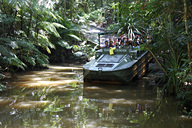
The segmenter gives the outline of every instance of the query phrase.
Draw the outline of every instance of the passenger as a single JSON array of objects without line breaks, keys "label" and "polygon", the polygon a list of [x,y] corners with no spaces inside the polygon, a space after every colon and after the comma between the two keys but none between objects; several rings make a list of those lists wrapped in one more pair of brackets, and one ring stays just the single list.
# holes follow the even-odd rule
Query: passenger
[{"label": "passenger", "polygon": [[124,42],[122,40],[120,43],[120,47],[118,48],[123,48],[124,46]]},{"label": "passenger", "polygon": [[136,48],[138,46],[136,41],[133,41],[133,48]]},{"label": "passenger", "polygon": [[139,45],[140,45],[140,41],[139,36],[136,40],[136,44]]},{"label": "passenger", "polygon": [[129,46],[131,42],[130,41],[126,41],[125,46]]},{"label": "passenger", "polygon": [[116,41],[115,46],[117,49],[120,48],[119,42],[117,42]]},{"label": "passenger", "polygon": [[121,39],[120,38],[119,36],[117,41],[120,42]]},{"label": "passenger", "polygon": [[131,48],[131,44],[132,44],[131,40],[127,41],[126,40],[125,47],[127,48]]},{"label": "passenger", "polygon": [[106,40],[105,42],[105,46],[103,47],[100,48],[109,48],[108,41]]},{"label": "passenger", "polygon": [[135,49],[136,47],[136,49],[140,50],[140,47],[139,44],[140,46],[140,42],[137,36],[137,40],[136,38],[134,42],[133,43],[133,44],[132,48]]},{"label": "passenger", "polygon": [[109,44],[111,42],[111,38],[109,36]]},{"label": "passenger", "polygon": [[122,35],[120,43],[121,45],[124,44],[124,39]]},{"label": "passenger", "polygon": [[114,41],[110,41],[109,43],[109,47],[114,47],[113,42]]},{"label": "passenger", "polygon": [[126,44],[127,38],[125,34],[123,37],[124,46]]},{"label": "passenger", "polygon": [[151,43],[152,41],[151,40],[151,36],[147,36],[147,40],[146,41],[147,43]]},{"label": "passenger", "polygon": [[113,45],[117,45],[115,44],[119,42],[118,41],[117,38],[114,38]]},{"label": "passenger", "polygon": [[136,35],[136,39],[135,37],[136,41],[135,41],[137,45],[137,46],[143,43],[140,35]]}]

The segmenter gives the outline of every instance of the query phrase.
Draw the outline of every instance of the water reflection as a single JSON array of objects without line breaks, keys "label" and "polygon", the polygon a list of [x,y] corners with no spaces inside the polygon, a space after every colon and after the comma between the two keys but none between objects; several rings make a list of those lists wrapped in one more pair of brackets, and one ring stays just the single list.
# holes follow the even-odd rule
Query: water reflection
[{"label": "water reflection", "polygon": [[82,80],[82,70],[81,65],[66,65],[64,66],[50,66],[50,69],[39,71],[26,72],[18,74],[16,79],[9,83],[8,87],[11,88],[5,93],[1,94],[0,99],[0,127],[6,127],[13,128],[17,127],[50,128],[50,127],[57,128],[129,128],[135,127],[140,128],[190,128],[192,125],[192,120],[187,118],[179,113],[174,100],[168,99],[162,99],[158,96],[160,92],[158,88],[154,89],[150,86],[146,84],[144,80],[135,81],[131,86],[123,86],[108,84],[84,84]]},{"label": "water reflection", "polygon": [[[103,126],[106,127],[142,127],[144,122],[148,119],[150,114],[152,110],[154,110],[155,105],[158,101],[156,98],[156,93],[151,90],[143,89],[144,85],[140,83],[140,86],[137,86],[138,82],[136,85],[128,86],[107,85],[99,86],[94,86],[84,85],[84,87],[83,94],[85,98],[89,99],[90,102],[92,102],[96,103],[98,107],[97,110],[98,117],[99,117],[101,122],[99,124],[107,124],[110,126]],[[97,127],[103,127],[102,125],[100,126]]]}]

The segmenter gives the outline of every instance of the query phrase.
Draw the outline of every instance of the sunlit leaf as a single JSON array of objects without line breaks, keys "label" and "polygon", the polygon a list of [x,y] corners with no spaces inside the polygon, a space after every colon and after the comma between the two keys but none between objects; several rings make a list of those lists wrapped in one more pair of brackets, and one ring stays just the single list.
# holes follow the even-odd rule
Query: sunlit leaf
[{"label": "sunlit leaf", "polygon": [[81,41],[81,39],[75,35],[74,34],[70,34],[68,35],[75,39],[79,41]]},{"label": "sunlit leaf", "polygon": [[0,92],[3,91],[7,90],[6,89],[6,86],[5,86],[0,83]]},{"label": "sunlit leaf", "polygon": [[51,52],[49,48],[47,46],[46,49],[49,54],[51,54]]},{"label": "sunlit leaf", "polygon": [[111,111],[113,107],[113,104],[111,103],[109,103],[109,111]]},{"label": "sunlit leaf", "polygon": [[86,102],[90,100],[86,98],[83,98],[83,102],[84,101]]},{"label": "sunlit leaf", "polygon": [[65,47],[67,49],[71,49],[73,47],[69,45],[68,42],[67,42],[63,40],[59,41],[58,43],[61,47]]},{"label": "sunlit leaf", "polygon": [[75,81],[73,84],[72,82],[72,87],[76,88],[77,87],[77,83]]},{"label": "sunlit leaf", "polygon": [[49,13],[54,19],[58,19],[57,18],[50,10]]},{"label": "sunlit leaf", "polygon": [[66,27],[58,23],[52,23],[55,27],[60,28],[68,29]]}]

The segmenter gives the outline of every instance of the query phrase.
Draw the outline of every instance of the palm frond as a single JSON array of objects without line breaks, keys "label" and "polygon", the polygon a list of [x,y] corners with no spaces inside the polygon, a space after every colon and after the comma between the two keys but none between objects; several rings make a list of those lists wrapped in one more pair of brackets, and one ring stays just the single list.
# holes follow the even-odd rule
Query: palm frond
[{"label": "palm frond", "polygon": [[56,36],[56,37],[60,37],[60,35],[57,30],[56,28],[61,28],[68,29],[66,27],[58,23],[52,23],[44,21],[45,22],[41,22],[41,24],[43,28],[44,29],[49,33],[50,33]]}]

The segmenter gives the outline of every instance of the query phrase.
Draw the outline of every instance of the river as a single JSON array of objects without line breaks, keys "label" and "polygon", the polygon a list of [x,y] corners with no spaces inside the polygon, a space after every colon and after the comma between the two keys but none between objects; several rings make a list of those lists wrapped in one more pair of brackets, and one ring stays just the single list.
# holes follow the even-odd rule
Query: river
[{"label": "river", "polygon": [[8,90],[0,95],[0,127],[3,128],[192,128],[192,119],[181,114],[174,99],[170,98],[166,98],[162,99],[160,96],[160,89],[157,87],[155,88],[149,84],[146,80],[139,80],[135,81],[129,86],[124,85],[102,84],[83,84],[82,65],[65,64],[61,65],[50,65],[48,69],[37,71],[30,71],[18,73],[16,78],[7,83]]}]

